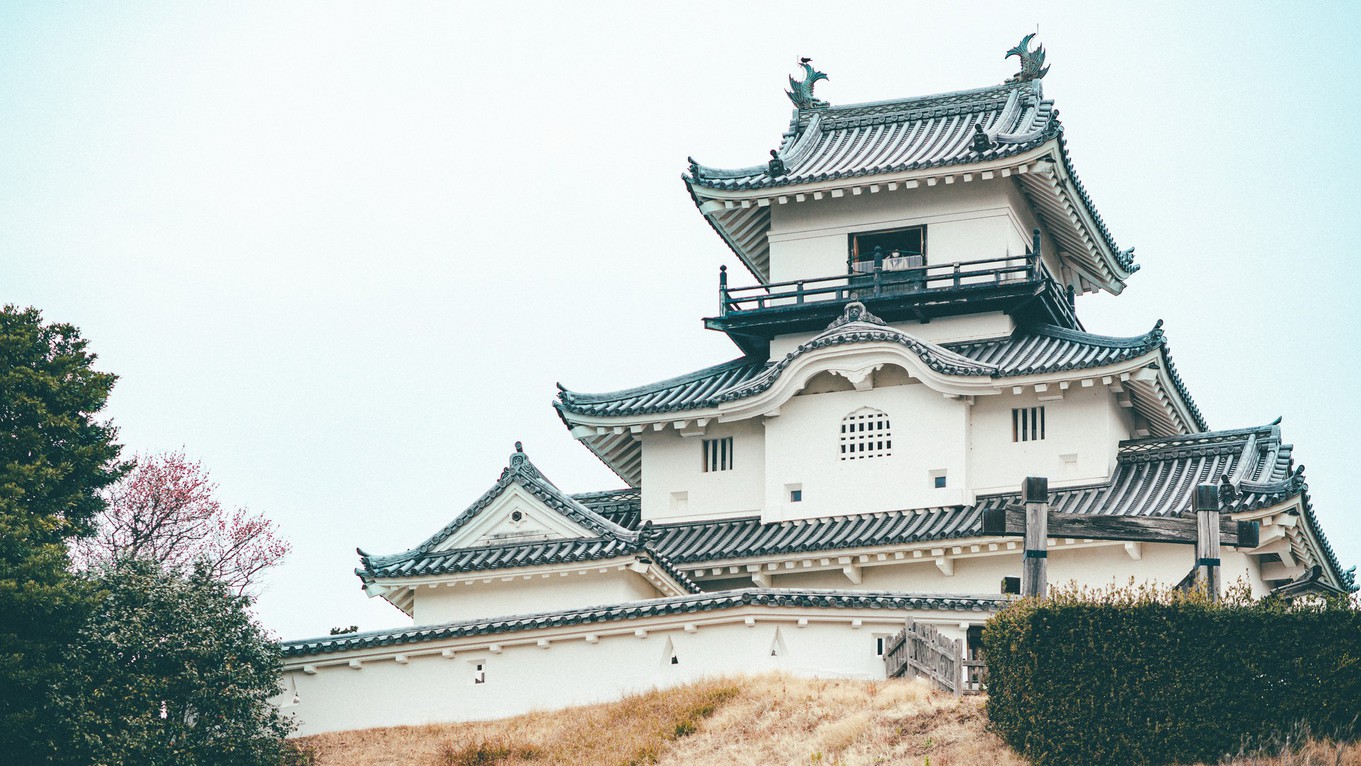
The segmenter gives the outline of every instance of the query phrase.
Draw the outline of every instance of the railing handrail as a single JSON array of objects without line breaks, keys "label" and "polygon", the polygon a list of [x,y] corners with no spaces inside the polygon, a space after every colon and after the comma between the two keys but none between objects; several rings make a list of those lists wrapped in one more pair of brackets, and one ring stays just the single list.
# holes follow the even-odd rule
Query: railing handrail
[{"label": "railing handrail", "polygon": [[[996,270],[1019,271],[1028,268],[1032,265],[1033,255],[1026,253],[981,259],[934,264],[929,263],[922,266],[888,273],[897,274],[905,274],[917,271],[926,271],[928,279],[932,271],[944,271],[950,273],[957,267],[973,266],[981,264],[1010,262],[1020,260],[1025,262],[1021,264],[1001,266],[996,269],[986,269],[978,273],[991,273]],[[768,291],[772,288],[797,286],[801,284],[806,285],[810,283],[851,279],[866,276],[866,273],[848,273],[844,274],[765,283],[749,286],[728,288],[729,293],[742,291],[761,290]]]},{"label": "railing handrail", "polygon": [[786,305],[829,300],[843,300],[858,292],[868,298],[879,297],[886,292],[928,292],[999,284],[1003,282],[1031,282],[1052,279],[1042,260],[1033,251],[1022,254],[887,270],[883,268],[883,259],[877,259],[871,272],[845,274],[775,282],[735,288],[727,286],[726,273],[720,273],[720,315],[725,316],[730,312],[765,309],[775,302]]}]

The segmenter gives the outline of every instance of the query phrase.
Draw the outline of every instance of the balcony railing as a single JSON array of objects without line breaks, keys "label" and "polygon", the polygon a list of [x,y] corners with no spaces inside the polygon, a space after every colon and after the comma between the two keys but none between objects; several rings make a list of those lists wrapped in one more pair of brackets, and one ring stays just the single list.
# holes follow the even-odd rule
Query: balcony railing
[{"label": "balcony railing", "polygon": [[882,257],[852,265],[855,273],[734,288],[727,286],[726,266],[720,273],[720,315],[819,302],[845,302],[854,295],[861,299],[952,291],[975,287],[1042,281],[1049,278],[1048,271],[1036,253],[997,258],[930,265],[921,265],[921,256]]}]

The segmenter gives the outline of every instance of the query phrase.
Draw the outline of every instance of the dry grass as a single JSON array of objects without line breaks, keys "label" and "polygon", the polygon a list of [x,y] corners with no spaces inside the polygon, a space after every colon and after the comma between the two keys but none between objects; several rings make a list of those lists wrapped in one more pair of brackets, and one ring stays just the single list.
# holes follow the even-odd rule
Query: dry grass
[{"label": "dry grass", "polygon": [[740,692],[731,681],[717,680],[677,688],[634,695],[614,703],[529,714],[499,721],[374,729],[318,735],[299,740],[299,745],[314,754],[315,766],[507,766],[567,764],[591,764],[627,766],[654,764],[671,741],[702,729],[703,721]]},{"label": "dry grass", "polygon": [[[389,728],[319,735],[298,741],[315,755],[314,766],[548,766],[552,764],[613,766],[698,764],[852,766],[880,764],[1020,766],[1024,761],[987,730],[982,697],[952,698],[913,681],[818,680],[768,675],[738,679],[720,679],[632,696],[615,703],[537,713],[491,722]],[[1309,740],[1305,746],[1274,757],[1243,754],[1221,766],[1361,766],[1361,746]]]}]

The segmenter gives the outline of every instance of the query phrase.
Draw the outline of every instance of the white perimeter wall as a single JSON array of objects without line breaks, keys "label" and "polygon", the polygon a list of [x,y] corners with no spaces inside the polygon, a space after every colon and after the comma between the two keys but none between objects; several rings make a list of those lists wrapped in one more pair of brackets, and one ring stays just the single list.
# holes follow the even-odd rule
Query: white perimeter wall
[{"label": "white perimeter wall", "polygon": [[438,584],[433,588],[423,584],[414,586],[413,623],[419,626],[500,616],[536,613],[654,598],[662,595],[638,573],[610,564],[604,574],[597,569],[547,573],[537,572],[525,575],[495,571],[487,573],[488,582],[479,579],[471,583]]},{"label": "white perimeter wall", "polygon": [[[859,615],[842,609],[772,609],[745,607],[719,613],[482,637],[476,647],[449,641],[373,651],[316,656],[316,672],[310,675],[295,667],[284,674],[284,691],[273,700],[301,723],[297,736],[370,727],[491,719],[545,709],[613,700],[630,693],[680,684],[711,676],[746,674],[777,670],[805,676],[881,679],[886,674],[882,658],[876,655],[875,637],[890,635],[901,628],[907,611],[865,610]],[[979,612],[922,612],[912,616],[941,622],[950,637],[962,637],[961,622],[980,624],[989,615]],[[485,663],[486,683],[474,684],[475,663]],[[408,663],[399,665],[394,654],[408,652]],[[456,648],[452,660],[439,653],[448,646]],[[587,642],[587,628],[597,631],[595,644]],[[500,654],[491,652],[489,642],[500,642]],[[670,664],[670,650],[675,649],[679,664]],[[537,646],[539,638],[549,638],[548,649]],[[360,660],[360,669],[349,667],[350,658]],[[634,629],[646,629],[646,637],[635,636]],[[797,627],[800,616],[808,620],[806,627]],[[687,622],[695,626],[695,633],[685,631]],[[860,627],[852,627],[851,619],[861,619]]]}]

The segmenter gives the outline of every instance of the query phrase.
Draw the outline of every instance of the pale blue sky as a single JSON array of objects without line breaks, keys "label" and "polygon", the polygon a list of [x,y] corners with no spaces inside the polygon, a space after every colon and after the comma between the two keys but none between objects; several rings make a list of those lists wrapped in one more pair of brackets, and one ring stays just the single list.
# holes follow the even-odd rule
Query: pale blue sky
[{"label": "pale blue sky", "polygon": [[386,554],[418,544],[493,483],[517,438],[549,477],[569,492],[618,486],[619,481],[570,438],[550,407],[556,380],[578,390],[611,390],[670,376],[737,356],[729,342],[698,323],[714,311],[718,265],[742,268],[693,207],[679,179],[688,154],[718,167],[761,163],[789,122],[784,80],[801,54],[832,75],[818,95],[839,104],[997,84],[1016,69],[1002,54],[1038,23],[1052,66],[1044,91],[1057,101],[1079,173],[1121,245],[1135,245],[1142,268],[1120,298],[1083,298],[1078,310],[1091,331],[1135,335],[1164,318],[1176,363],[1213,428],[1249,426],[1283,416],[1327,532],[1347,567],[1361,560],[1361,518],[1353,506],[1361,320],[1357,292],[1358,77],[1361,6],[1349,3],[951,4],[689,4],[59,3],[0,4],[0,301],[30,304],[84,329],[105,368],[122,376],[109,408],[130,451],[182,448],[211,468],[225,498],[276,518],[296,549],[258,606],[263,621],[286,638],[356,623],[366,630],[405,622],[391,606],[364,598],[352,573],[355,546]]}]

